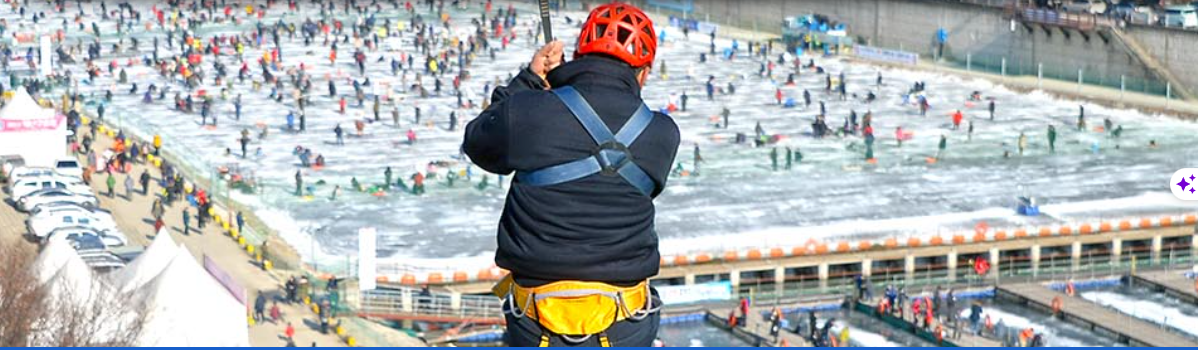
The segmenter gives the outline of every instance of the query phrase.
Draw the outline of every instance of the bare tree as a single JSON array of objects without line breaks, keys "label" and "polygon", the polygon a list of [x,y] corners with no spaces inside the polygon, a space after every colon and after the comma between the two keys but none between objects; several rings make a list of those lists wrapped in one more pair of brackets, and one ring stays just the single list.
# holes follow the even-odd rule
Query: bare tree
[{"label": "bare tree", "polygon": [[32,246],[14,239],[0,246],[0,273],[0,310],[4,315],[0,320],[0,346],[97,347],[121,347],[136,346],[147,319],[148,312],[144,302],[134,294],[122,293],[116,288],[108,286],[103,279],[98,278],[78,284],[56,281],[58,276],[43,284],[39,281]]},{"label": "bare tree", "polygon": [[33,335],[33,320],[40,319],[45,312],[47,300],[46,288],[39,283],[35,270],[35,252],[29,244],[15,239],[8,239],[0,243],[0,266],[4,266],[0,271],[0,308],[5,316],[0,318],[0,347],[21,347],[28,346]]}]

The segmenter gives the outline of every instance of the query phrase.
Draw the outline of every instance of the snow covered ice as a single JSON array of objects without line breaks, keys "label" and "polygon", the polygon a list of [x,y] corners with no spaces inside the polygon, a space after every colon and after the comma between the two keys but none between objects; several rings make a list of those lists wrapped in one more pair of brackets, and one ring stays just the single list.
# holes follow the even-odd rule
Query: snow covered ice
[{"label": "snow covered ice", "polygon": [[1163,294],[1153,292],[1146,288],[1138,288],[1124,287],[1124,290],[1106,290],[1090,291],[1081,293],[1081,297],[1087,300],[1112,309],[1127,315],[1161,325],[1165,325],[1194,339],[1198,339],[1198,320],[1197,307]]},{"label": "snow covered ice", "polygon": [[[1109,346],[1123,346],[1113,338],[1079,327],[1067,322],[1061,322],[1049,314],[1043,313],[1018,305],[992,300],[984,300],[982,318],[989,316],[996,326],[1001,322],[1011,332],[1018,332],[1024,329],[1030,328],[1043,335],[1047,346],[1052,347],[1086,347]],[[964,309],[958,314],[964,319],[968,319],[970,310]]]},{"label": "snow covered ice", "polygon": [[[694,32],[687,41],[677,29],[664,28],[667,37],[644,95],[653,109],[663,108],[672,95],[689,94],[688,112],[672,113],[684,134],[677,161],[691,170],[693,146],[699,145],[704,159],[699,176],[674,176],[657,202],[657,227],[663,255],[753,247],[801,245],[813,239],[896,237],[973,229],[975,222],[986,220],[991,227],[1051,225],[1081,219],[1176,213],[1193,209],[1169,195],[1165,182],[1172,173],[1196,158],[1198,126],[1191,122],[1086,104],[1086,132],[1074,129],[1079,102],[1061,100],[1039,93],[1016,93],[985,81],[883,68],[884,86],[873,84],[879,68],[832,58],[808,57],[833,75],[846,74],[850,100],[823,92],[824,77],[806,69],[797,76],[798,87],[783,86],[792,63],[777,65],[773,80],[757,76],[760,61],[740,54],[733,62],[712,56],[702,65],[698,54],[708,51],[708,36]],[[389,63],[400,51],[367,51],[367,75],[371,81],[363,107],[357,106],[351,83],[358,76],[349,43],[342,46],[335,67],[328,62],[329,49],[284,36],[281,52],[285,70],[303,63],[314,80],[305,133],[285,132],[285,115],[298,108],[288,94],[281,104],[267,98],[270,87],[254,92],[248,84],[233,84],[228,100],[216,99],[217,127],[201,128],[198,116],[173,111],[170,99],[182,87],[140,63],[125,68],[125,58],[150,54],[150,35],[166,39],[163,31],[135,31],[142,41],[138,55],[118,55],[122,67],[141,90],[134,95],[107,73],[81,90],[98,97],[111,87],[115,96],[106,117],[145,139],[161,133],[167,149],[204,175],[227,164],[249,169],[265,186],[260,194],[233,196],[249,204],[307,259],[317,258],[321,267],[346,266],[357,251],[356,229],[368,226],[378,228],[381,265],[413,270],[481,269],[492,266],[496,227],[506,191],[495,186],[499,179],[474,167],[451,188],[443,175],[468,169],[470,163],[459,155],[463,125],[480,112],[485,85],[505,80],[530,58],[536,46],[530,39],[535,11],[525,5],[517,29],[521,37],[493,60],[480,54],[468,69],[472,78],[462,82],[463,102],[472,101],[475,108],[457,109],[452,84],[453,71],[442,77],[443,92],[423,99],[403,85],[415,84],[415,71],[392,77]],[[808,135],[821,99],[828,106],[827,124],[836,129],[853,109],[860,116],[872,110],[877,165],[865,163],[863,138],[855,136],[814,139]],[[428,170],[429,162],[441,162],[422,197],[394,191],[381,198],[354,191],[349,184],[354,177],[367,188],[382,183],[384,167],[392,166],[396,178],[411,184],[410,175]],[[758,121],[767,133],[783,135],[777,146],[781,159],[787,147],[802,151],[803,159],[790,170],[770,170],[769,147],[733,143],[736,132],[752,136]],[[301,145],[328,159],[323,170],[302,169],[305,185],[321,182],[310,200],[294,196],[294,176],[300,161],[291,152]],[[904,94],[917,80],[926,82],[932,110],[923,118],[916,107],[902,104]],[[1035,196],[1043,202],[1041,218],[1020,217],[1013,212],[1017,196]],[[256,134],[258,125],[268,126],[270,135],[249,145],[250,159],[240,159],[237,139],[244,128]],[[468,20],[479,12],[477,5],[465,13],[454,11],[452,35],[465,39],[474,30]],[[377,123],[371,110],[374,93],[399,99],[400,125],[391,122],[391,104],[384,100]],[[720,88],[735,83],[737,93],[706,101],[704,83],[709,75]],[[975,90],[997,101],[997,118],[990,122],[984,102],[967,106],[966,97]],[[172,86],[166,100],[143,104],[141,92],[151,84]],[[200,35],[252,30],[252,23],[203,26]],[[412,33],[406,31],[402,39],[390,38],[381,46],[415,53]],[[338,114],[338,99],[327,95],[326,81],[330,76],[349,103],[346,114]],[[1108,118],[1125,128],[1118,140],[1092,129]],[[950,113],[961,108],[975,131],[951,130]],[[713,128],[710,121],[724,107],[731,109],[730,128]],[[1060,134],[1056,154],[1048,154],[1046,126],[1054,124]],[[569,48],[575,31],[558,15],[554,24]],[[940,161],[931,165],[924,159],[935,155],[940,135],[948,135],[948,148]],[[773,100],[776,86],[800,105],[786,110]],[[312,8],[283,16],[287,22],[319,17]],[[900,126],[915,136],[898,148],[893,131]],[[335,146],[333,128],[339,124],[347,131],[346,146]],[[242,118],[235,121],[231,97],[242,94]],[[1015,145],[1021,131],[1028,135],[1028,148],[1021,157]],[[227,54],[221,58],[235,77],[240,64]],[[118,40],[109,21],[103,41],[107,47]],[[812,108],[802,107],[803,88],[812,93]],[[367,120],[363,136],[355,136],[355,120]],[[209,78],[201,88],[214,95],[220,91]],[[423,74],[422,85],[432,93],[435,79]],[[460,125],[449,131],[449,113],[455,112]],[[261,57],[262,49],[246,47],[246,57]],[[265,19],[272,24],[284,10],[273,10]],[[337,200],[328,200],[336,184],[343,189]],[[861,101],[872,90],[879,100],[868,104]],[[416,132],[417,142],[407,145],[407,130]],[[492,186],[481,191],[476,187],[485,176]],[[68,64],[74,74],[82,74],[82,64]],[[421,108],[421,122],[414,121],[415,107]],[[720,38],[720,51],[732,43]],[[1155,140],[1160,148],[1148,149],[1149,140]]]}]

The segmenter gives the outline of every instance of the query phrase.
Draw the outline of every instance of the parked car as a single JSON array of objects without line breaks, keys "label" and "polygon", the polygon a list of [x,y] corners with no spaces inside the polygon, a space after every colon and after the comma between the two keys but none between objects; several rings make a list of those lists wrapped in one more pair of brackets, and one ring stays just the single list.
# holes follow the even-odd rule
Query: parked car
[{"label": "parked car", "polygon": [[98,274],[102,274],[117,270],[126,266],[128,260],[113,252],[113,248],[119,250],[126,247],[106,248],[101,240],[92,236],[85,236],[86,238],[79,240],[79,246],[75,247],[78,254],[85,264]]},{"label": "parked car", "polygon": [[29,210],[29,215],[37,215],[39,212],[48,210],[70,208],[80,209],[94,213],[102,213],[111,216],[111,212],[102,208],[93,206],[83,206],[69,202],[62,201],[58,202],[54,202],[43,204]]},{"label": "parked car", "polygon": [[1192,5],[1176,5],[1166,7],[1164,11],[1163,21],[1163,25],[1167,27],[1194,28],[1198,26],[1198,10]]},{"label": "parked car", "polygon": [[67,190],[79,194],[83,194],[92,195],[91,188],[80,179],[56,175],[25,178],[19,180],[11,186],[11,192],[12,198],[18,200],[34,192],[44,189],[54,188]]},{"label": "parked car", "polygon": [[1148,6],[1140,6],[1132,2],[1124,2],[1112,7],[1110,15],[1134,24],[1150,25],[1156,23],[1156,14],[1152,7]]},{"label": "parked car", "polygon": [[28,212],[37,210],[40,206],[53,203],[64,202],[75,204],[84,207],[94,207],[98,206],[98,200],[94,195],[88,194],[80,194],[68,190],[56,188],[49,188],[36,191],[24,196],[17,200],[16,204],[18,210]]},{"label": "parked car", "polygon": [[77,160],[72,158],[64,158],[55,162],[54,171],[61,175],[82,178],[83,170]]},{"label": "parked car", "polygon": [[97,212],[79,207],[67,207],[56,209],[42,210],[26,219],[26,224],[29,234],[40,239],[46,237],[49,233],[58,228],[79,226],[92,228],[103,231],[116,231],[117,227],[113,218],[110,214],[103,212]]},{"label": "parked car", "polygon": [[78,246],[77,241],[81,239],[89,239],[81,237],[90,236],[97,238],[104,244],[105,248],[119,247],[127,244],[127,240],[124,235],[116,231],[103,231],[88,227],[78,226],[64,227],[53,230],[42,241],[43,245],[55,240],[69,240],[73,247]]},{"label": "parked car", "polygon": [[1101,14],[1106,13],[1107,9],[1107,3],[1101,0],[1075,0],[1071,1],[1068,1],[1063,4],[1062,9],[1067,12]]},{"label": "parked car", "polygon": [[76,251],[81,253],[86,252],[99,252],[106,251],[107,248],[103,241],[100,237],[89,233],[89,234],[76,235],[72,237],[67,238],[71,240],[72,246]]},{"label": "parked car", "polygon": [[8,174],[6,185],[11,185],[21,180],[36,177],[46,177],[53,176],[56,174],[53,169],[41,167],[17,167],[12,170],[10,174]]}]

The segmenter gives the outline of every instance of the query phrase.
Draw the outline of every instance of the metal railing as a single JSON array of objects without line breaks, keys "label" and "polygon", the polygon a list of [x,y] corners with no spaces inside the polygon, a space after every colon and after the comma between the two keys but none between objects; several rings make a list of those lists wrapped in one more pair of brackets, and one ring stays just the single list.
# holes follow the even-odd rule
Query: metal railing
[{"label": "metal railing", "polygon": [[441,294],[424,294],[414,289],[405,288],[394,290],[375,290],[362,292],[358,313],[378,317],[384,317],[388,315],[415,315],[431,317],[451,318],[463,320],[480,319],[494,319],[502,316],[502,301],[494,296],[460,295],[456,306],[453,296]]},{"label": "metal railing", "polygon": [[[1004,283],[1023,283],[1046,280],[1090,279],[1132,273],[1139,269],[1170,269],[1194,263],[1195,258],[1189,245],[1162,250],[1158,257],[1154,258],[1150,249],[1142,247],[1126,247],[1116,260],[1108,251],[1094,250],[1075,259],[1043,259],[1037,268],[1033,268],[1030,257],[1022,256],[1004,257],[990,274],[979,276],[968,267],[959,267],[955,276],[943,265],[929,264],[909,274],[899,269],[879,269],[869,278],[875,298],[887,285],[905,289],[910,293],[926,292],[938,286],[963,286],[967,288],[989,286]],[[503,300],[489,295],[452,295],[429,293],[423,294],[417,289],[402,288],[361,292],[358,314],[382,318],[389,317],[436,318],[466,322],[502,318]],[[855,293],[856,286],[851,271],[845,271],[822,281],[815,275],[784,276],[781,289],[767,279],[746,280],[733,291],[732,300],[748,297],[763,303],[827,300],[819,296],[849,295]]]}]

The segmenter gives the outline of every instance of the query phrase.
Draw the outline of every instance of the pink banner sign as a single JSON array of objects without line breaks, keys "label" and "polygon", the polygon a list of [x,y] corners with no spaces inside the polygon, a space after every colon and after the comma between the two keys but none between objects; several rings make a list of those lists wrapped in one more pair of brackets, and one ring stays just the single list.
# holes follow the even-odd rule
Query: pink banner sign
[{"label": "pink banner sign", "polygon": [[63,123],[66,117],[62,115],[57,115],[53,118],[39,119],[0,119],[0,132],[23,132],[40,131],[57,130]]}]

